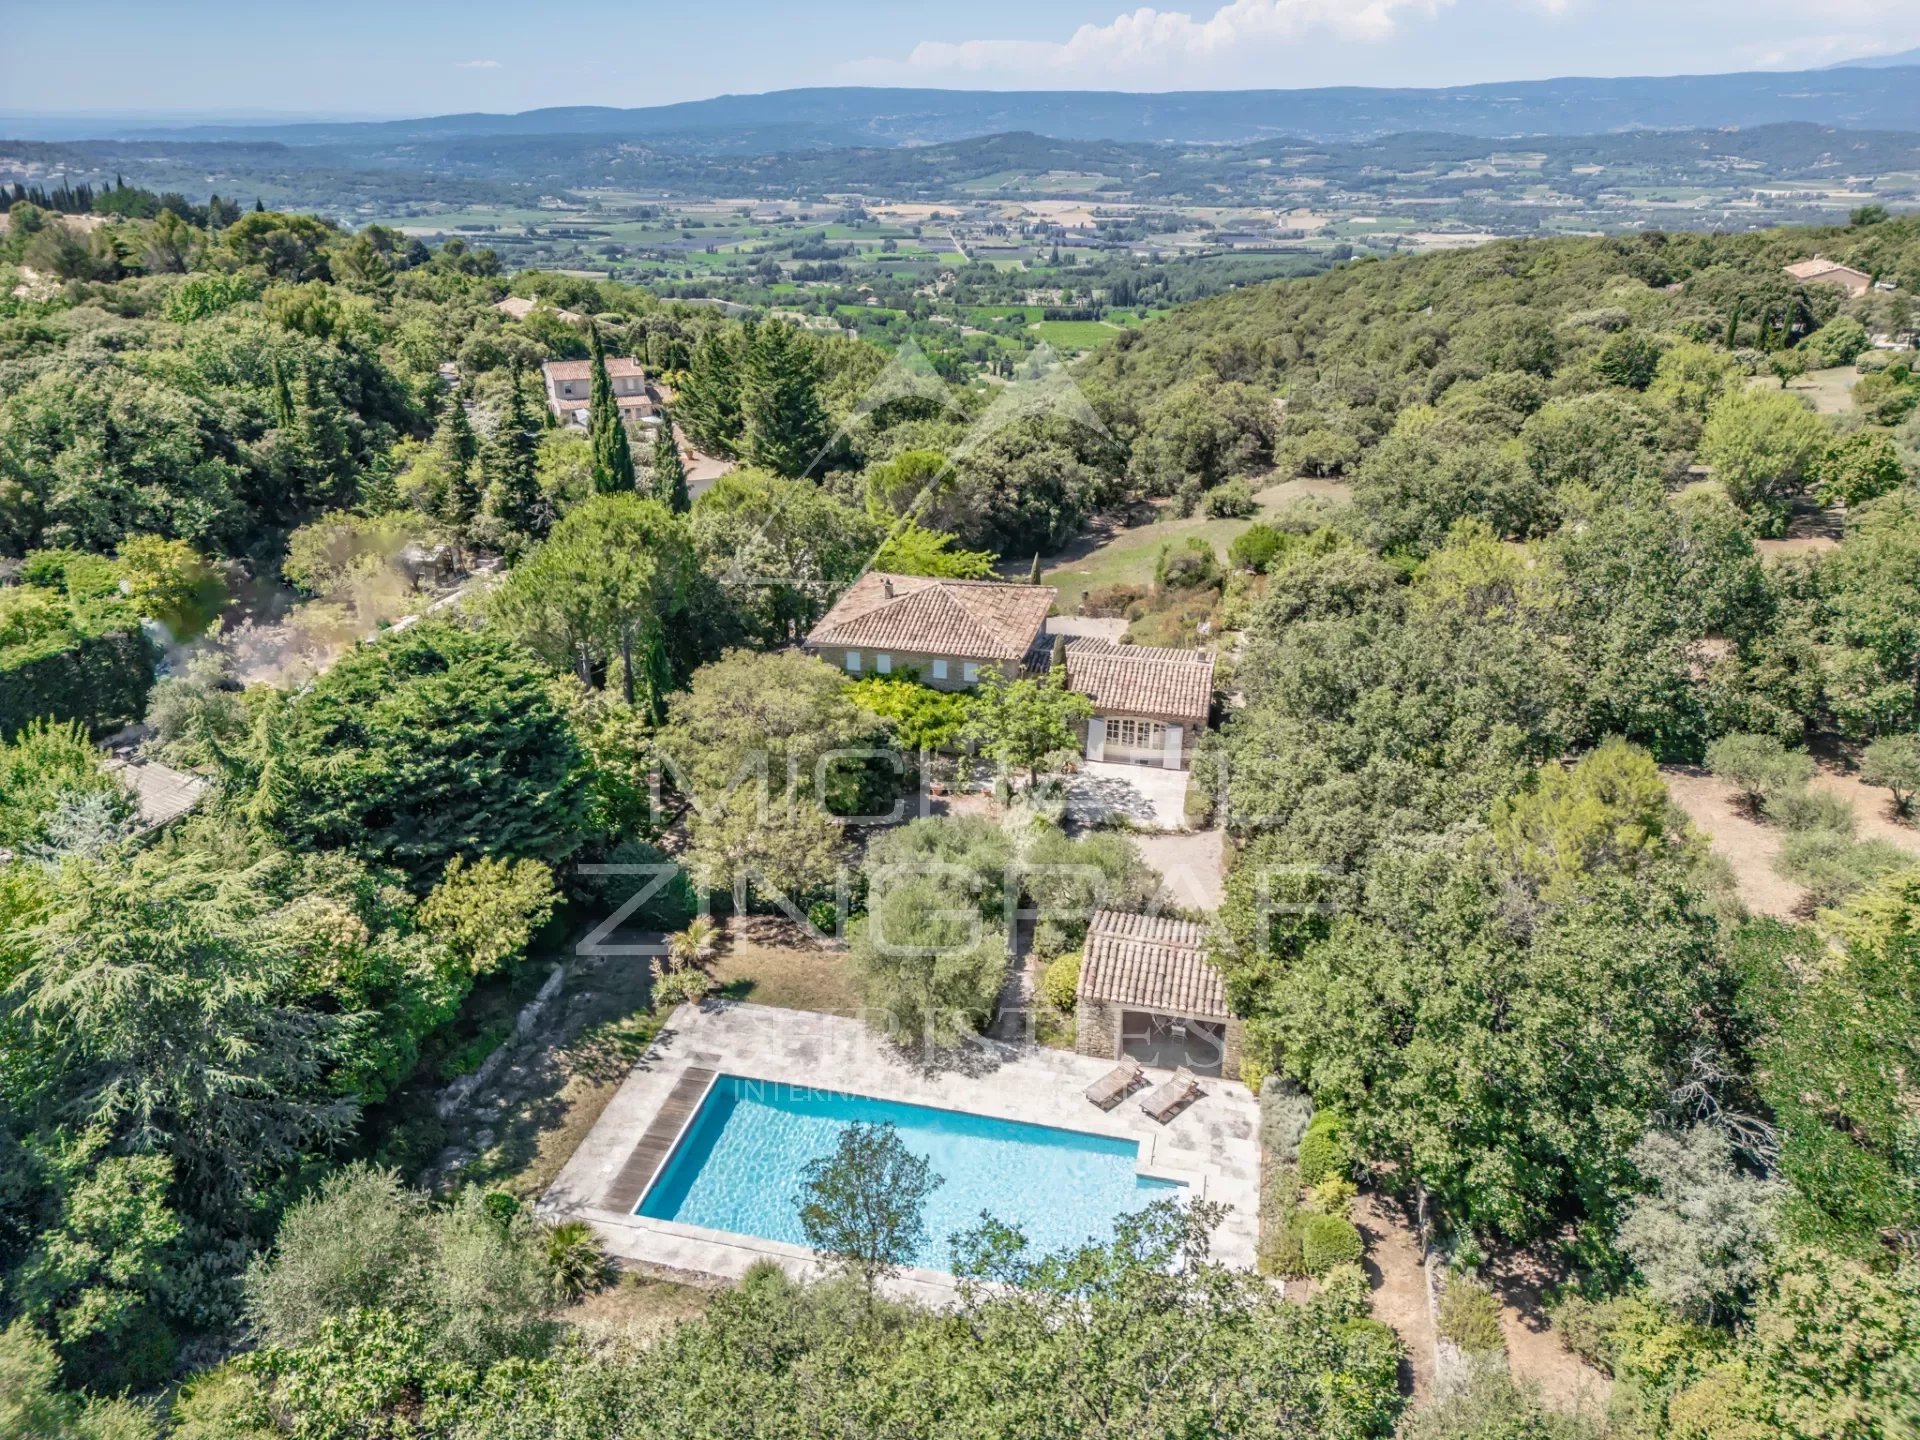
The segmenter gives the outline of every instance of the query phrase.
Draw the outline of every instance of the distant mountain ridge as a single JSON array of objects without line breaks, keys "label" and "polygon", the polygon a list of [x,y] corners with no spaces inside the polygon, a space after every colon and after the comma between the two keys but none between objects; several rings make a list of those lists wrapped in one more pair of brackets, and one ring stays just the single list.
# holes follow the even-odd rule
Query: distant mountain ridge
[{"label": "distant mountain ridge", "polygon": [[1884,55],[1863,57],[1840,62],[1828,67],[1827,70],[1854,69],[1875,69],[1920,66],[1920,46],[1903,51]]},{"label": "distant mountain ridge", "polygon": [[1744,127],[1793,122],[1888,130],[1920,130],[1920,85],[1886,56],[1882,61],[1822,71],[1659,77],[1569,78],[1432,89],[1336,88],[1300,90],[1166,92],[966,91],[848,87],[797,89],[640,108],[559,107],[508,115],[472,113],[392,121],[139,128],[54,135],[57,118],[34,122],[37,138],[88,138],[277,141],[299,146],[402,143],[502,136],[589,135],[662,143],[675,136],[690,149],[733,151],[735,135],[780,133],[784,149],[935,144],[1006,132],[1029,132],[1058,139],[1222,144],[1286,137],[1335,143],[1413,132],[1506,136],[1591,134],[1641,129]]}]

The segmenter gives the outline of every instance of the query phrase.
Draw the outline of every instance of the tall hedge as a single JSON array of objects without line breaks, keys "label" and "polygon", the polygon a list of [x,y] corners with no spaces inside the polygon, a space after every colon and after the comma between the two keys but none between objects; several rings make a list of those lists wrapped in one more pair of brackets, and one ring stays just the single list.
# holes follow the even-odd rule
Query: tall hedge
[{"label": "tall hedge", "polygon": [[34,720],[78,721],[98,736],[142,718],[160,654],[121,592],[118,569],[110,559],[75,551],[48,550],[29,554],[21,568],[22,586],[0,590],[0,739],[12,738]]},{"label": "tall hedge", "polygon": [[106,734],[138,720],[145,714],[148,696],[154,682],[158,651],[139,625],[98,634],[70,632],[0,653],[0,739],[11,739],[35,719],[50,717],[59,722],[78,721],[96,735]]}]

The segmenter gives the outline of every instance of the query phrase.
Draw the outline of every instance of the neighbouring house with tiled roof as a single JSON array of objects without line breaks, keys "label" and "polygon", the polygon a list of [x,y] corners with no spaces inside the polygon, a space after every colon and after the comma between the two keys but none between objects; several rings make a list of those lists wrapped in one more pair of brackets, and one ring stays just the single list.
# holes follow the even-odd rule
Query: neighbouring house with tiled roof
[{"label": "neighbouring house with tiled roof", "polygon": [[[592,362],[588,360],[545,361],[542,366],[548,403],[561,422],[585,429],[589,424],[592,386]],[[643,367],[631,358],[608,356],[605,361],[611,386],[624,425],[631,431],[659,423]]]},{"label": "neighbouring house with tiled roof", "polygon": [[[1044,627],[1056,596],[1051,587],[990,581],[940,579],[869,572],[848,589],[806,637],[802,647],[853,676],[911,674],[922,683],[945,691],[972,688],[990,668],[1009,678],[1046,673],[1053,655]],[[1091,699],[1095,713],[1082,738],[1087,759],[1184,769],[1189,765],[1193,741],[1205,730],[1211,708],[1214,662],[1211,653],[1124,646],[1098,639],[1070,639],[1064,648],[1068,685]]]},{"label": "neighbouring house with tiled roof", "polygon": [[1223,978],[1208,957],[1206,928],[1203,924],[1161,916],[1133,914],[1101,909],[1093,915],[1086,938],[1077,992],[1075,1044],[1080,1053],[1101,1058],[1129,1058],[1160,1067],[1184,1066],[1201,1075],[1238,1074],[1243,1044],[1243,1026],[1230,1013]]},{"label": "neighbouring house with tiled roof", "polygon": [[1785,267],[1783,272],[1790,278],[1802,284],[1824,284],[1837,286],[1845,290],[1851,298],[1868,294],[1873,289],[1873,279],[1871,275],[1854,267],[1817,256]]}]

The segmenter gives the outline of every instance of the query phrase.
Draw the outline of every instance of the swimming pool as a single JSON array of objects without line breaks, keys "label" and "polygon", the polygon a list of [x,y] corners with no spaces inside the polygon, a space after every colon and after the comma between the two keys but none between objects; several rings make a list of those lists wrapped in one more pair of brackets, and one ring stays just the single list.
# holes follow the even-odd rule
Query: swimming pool
[{"label": "swimming pool", "polygon": [[950,1235],[977,1227],[983,1211],[1023,1231],[1035,1253],[1111,1238],[1116,1218],[1186,1192],[1181,1182],[1136,1174],[1140,1146],[1131,1140],[723,1074],[719,1076],[635,1211],[636,1215],[800,1245],[807,1244],[798,1219],[803,1169],[809,1161],[834,1151],[843,1130],[856,1123],[892,1123],[909,1150],[927,1161],[943,1182],[925,1202],[926,1242],[914,1263],[929,1269],[950,1269]]}]

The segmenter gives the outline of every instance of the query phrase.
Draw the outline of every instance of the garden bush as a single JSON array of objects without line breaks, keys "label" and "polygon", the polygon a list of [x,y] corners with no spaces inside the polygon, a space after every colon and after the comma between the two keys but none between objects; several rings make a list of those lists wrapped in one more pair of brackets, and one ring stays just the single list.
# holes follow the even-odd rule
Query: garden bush
[{"label": "garden bush", "polygon": [[1356,1226],[1345,1217],[1325,1214],[1308,1214],[1305,1219],[1301,1239],[1303,1265],[1307,1274],[1316,1277],[1326,1275],[1333,1267],[1344,1264],[1358,1264],[1365,1254],[1364,1242]]},{"label": "garden bush", "polygon": [[1228,554],[1229,563],[1233,568],[1257,574],[1265,574],[1274,562],[1288,547],[1288,536],[1274,526],[1256,522],[1231,542]]},{"label": "garden bush", "polygon": [[1820,909],[1836,904],[1884,876],[1914,864],[1912,854],[1887,841],[1854,841],[1849,835],[1829,830],[1812,829],[1788,835],[1776,866],[1781,874],[1806,889],[1808,904]]},{"label": "garden bush", "polygon": [[1258,508],[1251,485],[1246,479],[1236,479],[1222,484],[1207,492],[1202,505],[1203,511],[1208,518],[1243,518],[1253,515]]},{"label": "garden bush", "polygon": [[1073,1013],[1077,1004],[1078,985],[1083,959],[1079,952],[1071,951],[1055,957],[1047,966],[1043,974],[1040,988],[1042,996],[1054,1009],[1065,1014]]},{"label": "garden bush", "polygon": [[1355,1158],[1343,1122],[1337,1114],[1329,1110],[1321,1110],[1314,1117],[1300,1143],[1298,1151],[1301,1179],[1306,1185],[1317,1185],[1331,1176],[1345,1174],[1351,1170]]},{"label": "garden bush", "polygon": [[1159,590],[1193,590],[1217,586],[1223,577],[1217,554],[1206,540],[1194,535],[1178,546],[1171,544],[1162,547],[1156,566],[1155,587]]},{"label": "garden bush", "polygon": [[1270,1166],[1291,1165],[1297,1162],[1299,1146],[1314,1119],[1314,1108],[1310,1097],[1292,1080],[1269,1082],[1262,1090],[1259,1100],[1259,1137],[1262,1149]]},{"label": "garden bush", "polygon": [[584,1221],[573,1220],[555,1224],[545,1232],[545,1254],[549,1275],[556,1297],[565,1303],[574,1303],[606,1284],[611,1275],[612,1267],[592,1227]]},{"label": "garden bush", "polygon": [[1364,1319],[1369,1315],[1371,1288],[1362,1268],[1358,1263],[1342,1263],[1331,1266],[1321,1278],[1316,1290],[1315,1303],[1342,1321]]},{"label": "garden bush", "polygon": [[1857,819],[1851,803],[1843,796],[1807,788],[1779,793],[1769,799],[1767,807],[1769,817],[1791,832],[1801,833],[1819,831],[1850,837],[1856,832]]}]

